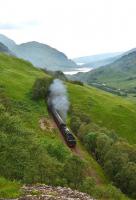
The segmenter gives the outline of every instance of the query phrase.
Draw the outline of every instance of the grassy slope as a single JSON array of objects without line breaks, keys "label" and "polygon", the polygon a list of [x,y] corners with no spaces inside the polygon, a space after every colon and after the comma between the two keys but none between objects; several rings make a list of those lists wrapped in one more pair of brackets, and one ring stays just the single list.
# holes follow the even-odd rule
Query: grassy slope
[{"label": "grassy slope", "polygon": [[[38,122],[41,117],[48,115],[45,105],[42,101],[38,103],[31,100],[29,94],[36,78],[46,76],[41,70],[35,68],[29,63],[25,61],[15,58],[0,54],[0,87],[4,87],[7,95],[14,100],[13,103],[14,109],[16,109],[21,118],[26,126],[26,127],[33,128],[42,139],[47,142],[51,143],[55,142],[62,143],[59,138],[56,134],[52,134],[48,131],[41,131]],[[113,129],[115,128],[118,132],[122,136],[127,138],[131,143],[135,141],[136,137],[135,133],[136,127],[134,122],[136,119],[136,111],[135,106],[131,103],[120,98],[98,90],[97,89],[78,86],[79,85],[68,84],[68,88],[71,101],[73,105],[79,109],[80,109],[91,115],[92,120],[98,123],[103,126],[106,126]],[[89,163],[90,167],[91,167],[95,170],[98,179],[105,183],[107,182],[102,170],[98,164],[94,160],[84,149],[79,142],[79,146],[81,146],[81,150],[84,154],[85,158]],[[27,111],[22,111],[22,107],[18,104],[16,102],[22,103],[25,108],[27,107]],[[69,153],[71,152],[65,147]],[[129,133],[134,135],[129,136]],[[126,118],[124,122],[121,122]]]},{"label": "grassy slope", "polygon": [[112,129],[116,131],[118,135],[122,137],[127,139],[130,143],[136,143],[136,108],[135,104],[122,98],[100,90],[96,89],[92,87],[84,87],[76,85],[70,84],[68,84],[69,92],[71,101],[73,106],[78,108],[80,110],[90,115],[92,121],[98,124],[103,127],[107,127],[108,129]]},{"label": "grassy slope", "polygon": [[98,82],[105,83],[109,86],[110,86],[123,89],[127,89],[135,87],[136,83],[136,75],[135,77],[136,71],[136,52],[132,52],[127,55],[125,55],[116,61],[103,67],[101,67],[92,71],[88,73],[80,73],[79,75],[75,75],[75,79],[76,77],[88,83],[94,82]]},{"label": "grassy slope", "polygon": [[12,181],[12,182],[7,180],[4,178],[0,177],[0,197],[3,198],[16,198],[20,196],[20,192],[19,190],[21,186],[22,185],[18,182]]},{"label": "grassy slope", "polygon": [[[45,103],[44,101],[38,102],[38,103],[31,100],[29,95],[33,85],[34,81],[38,78],[48,76],[43,72],[40,70],[35,68],[29,63],[20,59],[19,59],[1,54],[0,55],[0,87],[4,87],[6,93],[10,98],[14,100],[12,104],[12,105],[16,111],[17,109],[17,114],[20,116],[23,121],[24,124],[29,128],[33,128],[37,133],[43,142],[45,142],[49,144],[54,142],[63,145],[56,133],[56,129],[54,133],[53,133],[49,131],[42,131],[39,126],[39,119],[44,116],[48,116],[47,107],[46,109]],[[86,152],[82,150],[85,154],[90,166],[96,173],[96,178],[97,178],[102,182],[107,182],[105,175],[104,175],[102,170],[95,160]],[[28,107],[26,111],[22,110],[22,104],[25,108]],[[70,153],[72,152],[65,146],[63,147]],[[80,141],[79,144],[80,146]]]}]

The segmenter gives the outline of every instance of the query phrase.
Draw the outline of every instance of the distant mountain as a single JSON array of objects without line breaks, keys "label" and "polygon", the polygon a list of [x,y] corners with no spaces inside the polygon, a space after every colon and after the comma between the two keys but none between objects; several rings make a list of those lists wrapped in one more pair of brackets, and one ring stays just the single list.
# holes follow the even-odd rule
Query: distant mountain
[{"label": "distant mountain", "polygon": [[89,84],[96,83],[107,85],[113,87],[126,89],[130,89],[132,90],[136,89],[136,49],[133,49],[133,50],[126,52],[122,57],[115,61],[111,64],[98,68],[86,73],[79,73],[75,75],[72,76],[72,79],[74,79],[82,81]]},{"label": "distant mountain", "polygon": [[5,36],[4,35],[0,35],[0,42],[1,42],[7,46],[17,57],[22,58],[30,62],[37,67],[46,68],[50,70],[61,70],[66,69],[73,68],[77,67],[76,63],[73,61],[67,58],[67,56],[63,53],[49,46],[48,45],[33,41],[34,42],[28,42],[23,44],[17,45],[16,43]]},{"label": "distant mountain", "polygon": [[72,61],[67,58],[66,55],[51,47],[47,45],[41,43],[35,42],[27,42],[29,43],[20,44],[22,45],[17,45],[13,50],[18,57],[22,58],[31,62],[36,66],[39,67],[45,68],[45,67],[51,70],[54,69],[54,70],[59,69],[74,67],[76,67],[76,64]]},{"label": "distant mountain", "polygon": [[83,64],[82,67],[96,68],[109,64],[113,63],[113,62],[122,56],[122,54],[118,55],[114,57],[111,57],[100,60],[98,58],[98,60]]},{"label": "distant mountain", "polygon": [[100,62],[104,62],[105,61],[106,63],[106,60],[109,60],[110,63],[110,58],[112,62],[112,59],[121,55],[123,53],[119,52],[116,52],[118,53],[108,53],[95,55],[87,56],[76,58],[73,59],[74,62],[79,63],[88,64],[90,63],[95,64],[96,61],[96,63]]},{"label": "distant mountain", "polygon": [[0,42],[4,44],[6,46],[11,50],[16,46],[16,43],[15,42],[4,35],[2,34],[0,34]]},{"label": "distant mountain", "polygon": [[8,47],[4,45],[4,44],[0,42],[0,52],[12,55],[12,53],[8,48]]}]

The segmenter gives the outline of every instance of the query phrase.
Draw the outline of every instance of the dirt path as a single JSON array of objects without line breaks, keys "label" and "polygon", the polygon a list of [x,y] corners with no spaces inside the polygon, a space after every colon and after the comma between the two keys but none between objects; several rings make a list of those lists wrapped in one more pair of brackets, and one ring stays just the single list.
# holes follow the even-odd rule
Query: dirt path
[{"label": "dirt path", "polygon": [[53,120],[52,119],[43,117],[43,119],[42,117],[39,121],[40,128],[43,130],[47,130],[51,131],[56,128],[57,128],[57,127]]}]

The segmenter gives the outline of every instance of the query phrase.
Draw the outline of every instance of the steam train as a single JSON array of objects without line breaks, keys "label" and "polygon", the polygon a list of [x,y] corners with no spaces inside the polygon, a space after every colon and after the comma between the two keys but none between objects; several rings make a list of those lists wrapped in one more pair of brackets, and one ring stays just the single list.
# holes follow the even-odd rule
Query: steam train
[{"label": "steam train", "polygon": [[48,102],[48,108],[49,110],[52,114],[55,121],[57,125],[60,130],[60,131],[62,134],[68,146],[72,148],[73,147],[75,147],[76,143],[75,137],[73,135],[67,127],[66,124],[61,117],[57,111],[50,102],[49,104]]}]

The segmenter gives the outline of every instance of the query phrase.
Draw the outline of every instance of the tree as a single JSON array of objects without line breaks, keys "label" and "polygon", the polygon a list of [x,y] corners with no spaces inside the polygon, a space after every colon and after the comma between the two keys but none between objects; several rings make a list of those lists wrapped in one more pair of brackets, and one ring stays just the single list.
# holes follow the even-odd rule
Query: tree
[{"label": "tree", "polygon": [[124,165],[120,173],[121,174],[118,174],[117,178],[119,179],[119,183],[120,187],[121,188],[123,192],[128,194],[134,198],[136,198],[136,163],[130,162],[129,162],[125,165]]},{"label": "tree", "polygon": [[72,187],[73,186],[74,188],[78,188],[79,185],[81,185],[84,178],[85,164],[80,158],[74,155],[68,159],[65,164],[63,170],[63,178],[65,178],[66,179],[68,184]]},{"label": "tree", "polygon": [[75,116],[71,118],[70,123],[71,130],[76,134],[77,134],[81,124],[80,118],[79,117],[75,117]]},{"label": "tree", "polygon": [[96,183],[94,179],[95,178],[87,177],[86,177],[83,182],[81,186],[79,187],[81,187],[81,191],[87,193],[91,195],[94,193],[96,185]]},{"label": "tree", "polygon": [[104,160],[105,156],[107,153],[111,148],[111,146],[113,142],[113,140],[105,134],[101,133],[99,133],[98,137],[97,135],[96,148],[96,156],[98,160],[99,160],[102,165],[104,164]]},{"label": "tree", "polygon": [[85,135],[84,140],[84,142],[86,146],[89,151],[95,153],[96,147],[96,142],[97,134],[93,132],[90,132],[92,133],[87,133],[89,134]]},{"label": "tree", "polygon": [[121,152],[116,150],[116,148],[114,148],[114,145],[107,153],[105,156],[105,159],[104,168],[107,173],[112,179],[115,183],[117,182],[116,175],[120,173],[125,165],[127,164],[128,160],[128,155],[125,153],[121,153]]},{"label": "tree", "polygon": [[47,97],[49,90],[48,92],[49,88],[49,87],[53,79],[48,77],[44,78],[41,78],[40,80],[40,78],[36,80],[33,86],[32,93],[32,97],[34,100],[45,99]]}]

